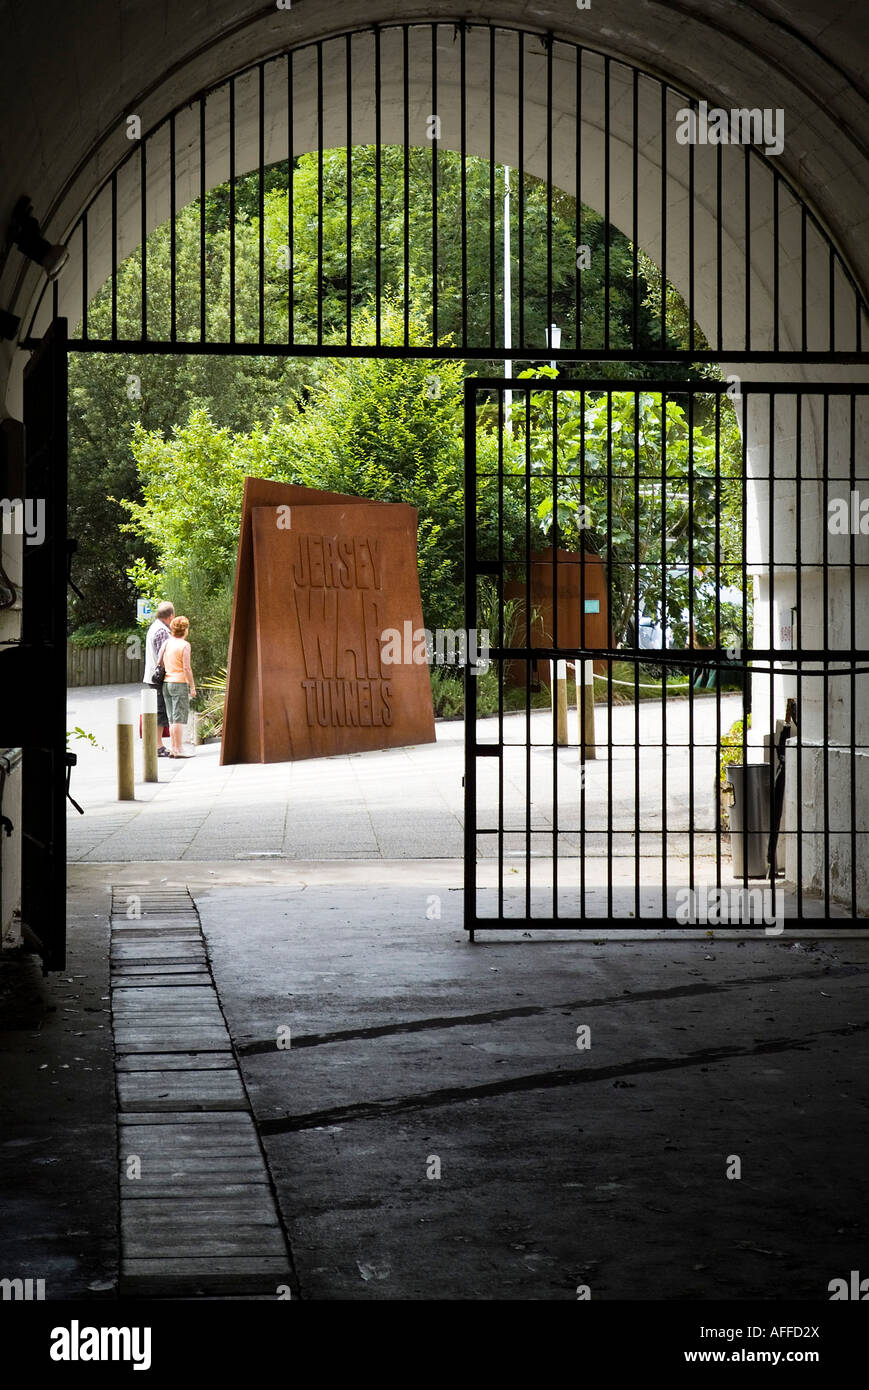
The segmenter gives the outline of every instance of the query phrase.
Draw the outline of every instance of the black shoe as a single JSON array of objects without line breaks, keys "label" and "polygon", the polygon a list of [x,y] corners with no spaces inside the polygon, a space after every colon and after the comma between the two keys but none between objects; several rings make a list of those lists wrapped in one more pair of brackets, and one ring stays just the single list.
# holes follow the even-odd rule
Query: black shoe
[{"label": "black shoe", "polygon": [[158,748],[157,757],[169,757],[170,755],[169,751],[164,747]]}]

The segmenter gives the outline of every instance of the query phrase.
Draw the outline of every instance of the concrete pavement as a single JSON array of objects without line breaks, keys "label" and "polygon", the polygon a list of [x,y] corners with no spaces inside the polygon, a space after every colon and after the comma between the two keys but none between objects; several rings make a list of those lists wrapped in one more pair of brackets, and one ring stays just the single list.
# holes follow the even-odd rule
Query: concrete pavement
[{"label": "concrete pavement", "polygon": [[[138,696],[138,686],[71,689],[69,722],[94,734],[101,747],[75,742],[80,761],[73,774],[72,791],[86,815],[68,809],[69,859],[90,862],[202,861],[271,857],[293,860],[462,858],[464,729],[461,721],[439,721],[436,744],[304,762],[220,767],[218,745],[204,745],[184,762],[160,759],[158,786],[141,782],[141,750],[137,743],[136,802],[118,803],[115,784],[115,699],[120,694]],[[692,837],[696,860],[708,859],[707,872],[714,877],[716,699],[697,699],[692,714],[685,700],[612,709],[612,758],[605,756],[611,715],[604,707],[597,708],[598,760],[586,763],[584,841],[580,841],[580,762],[576,746],[552,750],[550,715],[544,710],[530,716],[532,750],[526,754],[526,716],[505,716],[502,760],[478,759],[478,829],[498,825],[497,761],[503,762],[505,849],[524,852],[526,826],[532,830],[534,854],[552,855],[555,803],[559,818],[559,857],[605,858],[610,814],[614,830],[612,854],[633,862],[638,838],[641,856],[651,861],[661,856],[663,813],[663,735],[667,741],[667,853],[675,862],[687,859]],[[727,730],[742,708],[740,696],[722,695],[720,723]],[[483,744],[498,738],[498,720],[479,720],[478,738]],[[478,854],[485,858],[498,852],[492,835],[478,835]],[[526,817],[526,759],[530,763],[532,807]]]}]

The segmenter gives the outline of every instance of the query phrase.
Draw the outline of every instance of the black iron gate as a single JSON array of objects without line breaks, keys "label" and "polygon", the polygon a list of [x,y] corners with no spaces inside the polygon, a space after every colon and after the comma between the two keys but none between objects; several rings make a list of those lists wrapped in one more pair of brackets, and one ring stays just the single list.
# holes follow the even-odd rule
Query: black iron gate
[{"label": "black iron gate", "polygon": [[22,921],[38,945],[45,971],[64,969],[66,946],[66,597],[68,562],[66,523],[67,465],[67,321],[55,320],[24,372],[25,463],[22,502],[27,526],[23,541],[21,640],[2,654],[0,672],[4,694],[0,746],[22,747]]},{"label": "black iron gate", "polygon": [[573,381],[552,378],[468,381],[466,392],[466,623],[489,629],[490,672],[469,669],[466,678],[465,928],[577,928],[753,925],[776,934],[789,922],[821,917],[856,926],[869,827],[858,821],[866,749],[856,739],[856,698],[869,668],[869,645],[855,581],[868,562],[860,530],[860,497],[869,498],[867,388],[716,383]]},{"label": "black iron gate", "polygon": [[[685,144],[677,133],[698,99],[618,59],[542,33],[480,23],[415,22],[366,26],[279,52],[206,88],[145,131],[127,130],[118,159],[69,232],[70,267],[42,290],[21,343],[35,348],[53,320],[70,315],[72,353],[140,357],[396,358],[475,364],[485,374],[555,359],[569,371],[635,373],[630,382],[472,381],[468,386],[467,624],[495,626],[494,674],[467,677],[467,925],[588,925],[604,920],[651,925],[710,913],[695,895],[728,888],[730,809],[719,786],[773,743],[763,775],[746,771],[743,787],[769,808],[742,858],[745,895],[772,836],[795,889],[787,900],[798,919],[821,907],[854,918],[867,899],[855,701],[866,646],[854,579],[864,561],[861,536],[815,535],[812,559],[801,549],[803,520],[820,516],[819,493],[854,481],[864,421],[861,388],[752,386],[697,380],[704,371],[866,369],[867,303],[854,273],[798,187],[741,124],[727,144]],[[569,662],[586,757],[544,730],[550,662]],[[32,416],[41,391],[59,399],[61,367],[33,366],[28,392]],[[40,635],[40,662],[56,661],[64,596],[54,575],[55,626]],[[60,831],[34,837],[32,871],[56,861]],[[777,920],[783,893],[771,870],[761,908]],[[39,773],[53,789],[61,753],[42,753]],[[777,508],[794,554],[775,554]],[[30,890],[33,919],[50,916],[38,884]],[[646,427],[659,444],[639,468]],[[643,373],[661,371],[673,379],[639,384]]]}]

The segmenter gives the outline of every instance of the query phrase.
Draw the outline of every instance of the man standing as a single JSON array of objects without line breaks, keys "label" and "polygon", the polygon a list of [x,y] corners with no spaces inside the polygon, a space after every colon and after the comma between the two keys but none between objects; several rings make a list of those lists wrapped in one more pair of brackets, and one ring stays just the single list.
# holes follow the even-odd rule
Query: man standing
[{"label": "man standing", "polygon": [[163,737],[168,731],[168,718],[164,698],[162,684],[153,680],[163,646],[170,636],[169,624],[174,616],[174,605],[170,602],[164,601],[159,604],[156,610],[155,618],[148,629],[145,646],[145,668],[143,678],[143,684],[154,688],[157,693],[157,740],[159,757],[169,757],[169,751],[163,746]]}]

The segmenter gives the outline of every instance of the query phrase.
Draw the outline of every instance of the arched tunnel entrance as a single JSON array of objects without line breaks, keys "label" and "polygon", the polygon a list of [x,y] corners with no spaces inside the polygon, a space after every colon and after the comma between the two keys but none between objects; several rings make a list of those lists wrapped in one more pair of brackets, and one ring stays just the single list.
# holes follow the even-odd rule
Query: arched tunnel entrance
[{"label": "arched tunnel entrance", "polygon": [[[50,1294],[163,1300],[304,1299],[814,1300],[859,1295],[861,1147],[855,1104],[865,1049],[866,798],[867,334],[855,58],[843,53],[844,5],[818,18],[720,1],[566,9],[553,36],[539,7],[503,0],[492,22],[456,21],[443,4],[331,7],[218,1],[206,10],[167,6],[102,74],[41,164],[22,124],[22,154],[0,151],[69,261],[40,296],[20,246],[0,250],[0,387],[27,430],[2,422],[0,463],[27,504],[1,558],[23,612],[0,601],[0,906],[15,892],[6,866],[24,830],[24,920],[43,957],[3,954],[5,1193],[21,1206],[4,1245],[4,1296],[44,1278]],[[420,658],[443,714],[434,744],[268,763],[226,736],[117,801],[112,725],[88,746],[88,710],[138,688],[138,661],[62,705],[70,582],[119,587],[119,516],[152,539],[164,526],[204,595],[193,629],[195,671],[230,594],[246,477],[268,488],[316,488],[415,508],[424,632],[391,633],[392,661]],[[371,705],[390,668],[335,674],[321,628],[310,643],[309,712],[324,730]],[[334,533],[308,526],[303,572],[375,576],[381,555],[360,530],[341,564]],[[111,479],[99,438],[80,446],[94,402],[128,446],[141,491]],[[250,386],[235,414],[200,411],[196,393],[222,404],[243,372]],[[71,788],[89,814],[66,813],[69,732],[81,721]],[[67,522],[67,482],[77,523],[98,499],[77,554]],[[156,548],[160,596],[172,595],[167,549]],[[13,970],[30,991],[8,1008]]]},{"label": "arched tunnel entrance", "polygon": [[[496,622],[497,712],[478,740],[473,704],[467,703],[465,786],[466,925],[572,925],[624,919],[655,925],[685,920],[670,890],[695,893],[768,879],[763,921],[779,921],[775,889],[786,884],[793,917],[837,911],[855,922],[865,908],[862,678],[865,536],[829,531],[830,508],[859,496],[866,418],[862,358],[867,309],[847,264],[813,212],[776,166],[781,112],[721,111],[717,127],[689,96],[625,63],[553,37],[493,26],[409,24],[370,28],[303,46],[234,74],[145,131],[129,119],[129,152],[91,199],[67,240],[71,263],[31,314],[25,342],[35,346],[54,318],[71,321],[71,353],[465,361],[468,372],[557,366],[556,388],[518,388],[525,408],[513,411],[510,388],[471,383],[478,425],[466,434],[467,630],[479,628],[484,592]],[[721,745],[736,739],[741,767],[767,757],[758,826],[761,863],[722,866]],[[530,711],[544,663],[567,660],[591,676],[576,685],[578,718],[597,702],[603,760],[566,753],[556,721]],[[207,195],[223,187],[230,274],[218,288],[209,281]],[[588,552],[600,557],[611,627],[592,638],[583,589],[587,567],[558,569]],[[551,557],[554,611],[532,639],[533,567],[544,550]],[[299,226],[291,170],[305,157],[315,170],[314,225]],[[557,612],[563,580],[581,572],[580,624],[568,643]],[[650,666],[662,683],[658,734],[640,735],[639,702]],[[524,662],[525,730],[505,732],[504,691],[515,679]],[[653,464],[640,464],[640,413],[651,401],[659,414]],[[528,600],[525,641],[506,635],[505,613],[518,584]],[[568,415],[574,432],[597,420],[604,451],[563,445]],[[613,471],[614,421],[636,444],[618,482]],[[325,223],[324,192],[330,181],[343,189],[347,219]],[[633,746],[622,799],[613,791],[614,749]],[[743,594],[742,614],[724,640],[722,592]],[[476,554],[473,531],[498,519],[500,548]],[[479,857],[491,876],[480,890],[496,910],[480,917],[473,903]],[[505,310],[503,245],[507,228],[515,303]],[[795,735],[781,755],[785,787],[777,786],[777,727]],[[273,194],[284,177],[286,228],[275,226]],[[650,269],[659,277],[658,308],[650,316],[645,297]],[[597,501],[597,519],[577,526],[587,488]],[[659,632],[657,661],[640,642],[644,624]],[[504,905],[508,873],[523,903],[512,915]],[[666,733],[678,691],[686,730]],[[633,726],[614,698],[634,686]],[[354,219],[354,201],[372,218],[369,242]],[[720,700],[724,676],[737,676],[741,696]],[[431,186],[420,207],[418,161],[424,159]],[[169,228],[168,262],[159,263],[154,240]],[[515,171],[512,205],[505,216],[505,169]],[[682,775],[667,767],[677,747],[688,750]],[[358,312],[361,282],[372,287],[369,315]],[[485,487],[477,452],[497,457]],[[504,516],[512,507],[514,534],[505,553]],[[410,323],[420,293],[425,327]],[[492,787],[485,807],[476,800],[487,777]],[[586,864],[598,864],[588,897]],[[136,282],[131,330],[130,265]],[[248,175],[246,212],[237,195]],[[41,896],[25,915],[43,916]]]}]

